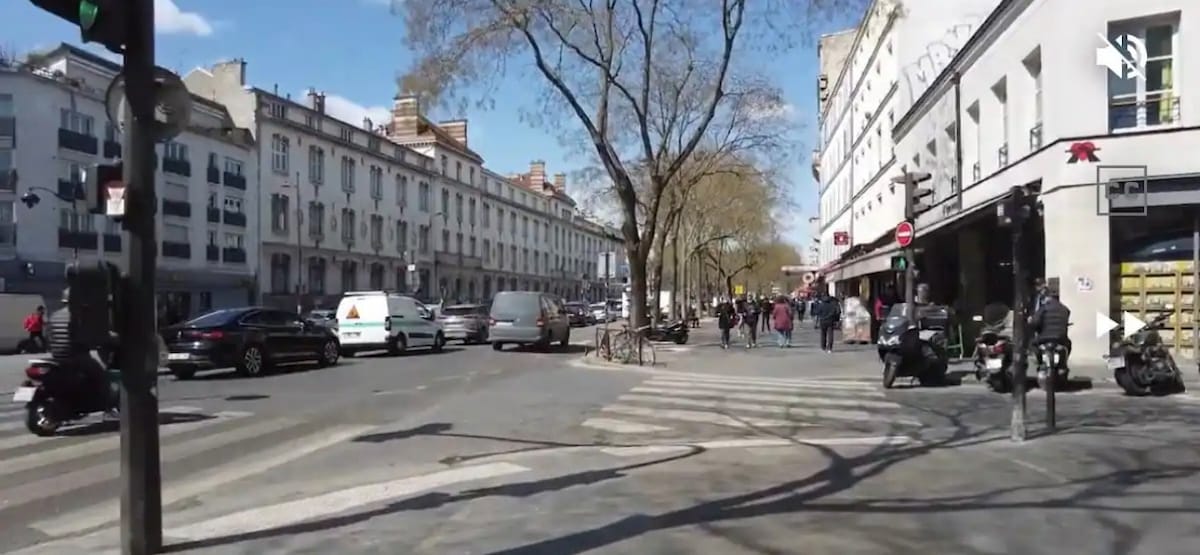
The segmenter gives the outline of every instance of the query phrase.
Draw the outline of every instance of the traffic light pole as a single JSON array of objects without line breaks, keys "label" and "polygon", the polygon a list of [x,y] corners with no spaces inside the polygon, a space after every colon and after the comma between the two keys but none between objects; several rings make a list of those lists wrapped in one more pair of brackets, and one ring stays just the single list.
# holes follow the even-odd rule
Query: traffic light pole
[{"label": "traffic light pole", "polygon": [[125,89],[132,118],[126,122],[125,171],[126,193],[125,228],[129,231],[128,276],[124,284],[126,301],[121,311],[123,317],[119,323],[121,384],[120,428],[121,464],[121,552],[126,555],[140,555],[160,552],[162,547],[160,455],[158,429],[156,311],[156,244],[155,139],[153,132],[156,103],[154,21],[153,0],[129,0],[125,3],[128,34],[124,55]]},{"label": "traffic light pole", "polygon": [[1013,187],[1009,201],[1012,226],[1012,265],[1014,284],[1014,304],[1013,341],[1015,348],[1013,359],[1013,374],[1010,437],[1013,441],[1020,442],[1025,440],[1027,436],[1026,416],[1027,354],[1027,325],[1028,320],[1026,283],[1022,261],[1024,256],[1025,192],[1022,187]]},{"label": "traffic light pole", "polygon": [[[902,251],[906,262],[904,272],[904,294],[906,315],[912,318],[915,314],[913,308],[915,304],[915,284],[916,274],[915,269],[916,263],[914,246],[915,236],[913,242]],[[917,183],[911,175],[906,175],[904,181],[905,195],[904,216],[906,221],[915,223],[915,198]]]}]

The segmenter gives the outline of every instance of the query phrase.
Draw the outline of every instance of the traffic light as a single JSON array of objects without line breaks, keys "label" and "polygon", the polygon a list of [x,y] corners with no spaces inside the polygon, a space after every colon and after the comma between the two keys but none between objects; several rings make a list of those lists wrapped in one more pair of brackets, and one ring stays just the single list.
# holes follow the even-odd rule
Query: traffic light
[{"label": "traffic light", "polygon": [[124,0],[29,0],[36,6],[78,26],[81,31],[82,42],[94,42],[102,44],[107,50],[123,55],[128,36],[126,23],[128,19]]},{"label": "traffic light", "polygon": [[906,180],[906,219],[911,222],[916,220],[917,217],[931,209],[932,206],[923,202],[926,197],[930,197],[934,194],[932,188],[924,187],[920,187],[920,182],[914,179]]},{"label": "traffic light", "polygon": [[[111,185],[123,186],[123,163],[119,161],[111,164],[96,163],[87,173],[86,181],[84,185],[86,202],[89,212],[96,214],[107,214],[106,203],[107,197],[107,188]],[[118,218],[124,214],[108,214]]]},{"label": "traffic light", "polygon": [[112,344],[111,334],[116,317],[115,312],[119,304],[119,294],[121,279],[119,271],[115,265],[105,262],[90,263],[74,263],[67,267],[68,297],[70,317],[69,329],[72,343],[94,348]]},{"label": "traffic light", "polygon": [[997,215],[1001,226],[1009,226],[1027,221],[1034,215],[1036,211],[1040,211],[1040,202],[1037,197],[1028,193],[1024,187],[1016,186],[1011,189],[1010,197],[997,205]]},{"label": "traffic light", "polygon": [[906,255],[897,255],[891,257],[890,262],[890,266],[893,271],[905,271],[908,266],[908,261]]}]

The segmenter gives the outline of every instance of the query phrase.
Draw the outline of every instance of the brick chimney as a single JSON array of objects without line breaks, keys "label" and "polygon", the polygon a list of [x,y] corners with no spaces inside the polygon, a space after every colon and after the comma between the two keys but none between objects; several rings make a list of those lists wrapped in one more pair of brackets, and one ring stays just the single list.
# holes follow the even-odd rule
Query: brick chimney
[{"label": "brick chimney", "polygon": [[372,120],[369,118],[363,117],[362,128],[370,133],[374,131],[374,126]]},{"label": "brick chimney", "polygon": [[442,122],[438,124],[450,137],[464,146],[468,146],[468,122],[464,119],[459,120],[453,120]]},{"label": "brick chimney", "polygon": [[231,60],[218,62],[212,66],[211,72],[217,82],[227,85],[232,85],[238,87],[244,87],[246,84],[246,63],[244,59],[236,58]]},{"label": "brick chimney", "polygon": [[418,126],[420,115],[419,99],[414,95],[397,95],[394,100],[392,115],[392,135],[401,138],[409,138],[418,136]]},{"label": "brick chimney", "polygon": [[532,185],[540,189],[544,185],[546,176],[545,171],[545,162],[542,160],[535,160],[530,163],[529,174],[529,179]]},{"label": "brick chimney", "polygon": [[556,173],[553,177],[553,185],[555,189],[561,192],[565,192],[566,186],[566,173]]}]

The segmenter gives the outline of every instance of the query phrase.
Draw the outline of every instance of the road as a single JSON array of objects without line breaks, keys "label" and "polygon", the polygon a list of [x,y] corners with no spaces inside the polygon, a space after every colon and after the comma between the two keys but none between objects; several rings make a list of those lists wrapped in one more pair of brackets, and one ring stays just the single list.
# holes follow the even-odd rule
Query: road
[{"label": "road", "polygon": [[[718,349],[710,329],[704,329],[684,348],[663,347],[656,369],[616,368],[570,352],[494,352],[483,346],[430,354],[352,359],[336,367],[245,380],[219,376],[187,382],[162,381],[163,455],[166,534],[174,552],[217,553],[639,553],[1192,553],[1197,494],[1199,398],[1129,399],[1102,383],[1060,396],[1060,433],[1041,437],[1041,392],[1030,394],[1031,440],[1019,445],[1007,441],[1008,401],[969,381],[952,387],[881,390],[869,349],[853,348],[829,355],[816,351],[806,333],[797,348]],[[115,546],[115,437],[109,430],[44,441],[12,428],[6,413],[0,427],[0,549],[28,553],[103,553]]]}]

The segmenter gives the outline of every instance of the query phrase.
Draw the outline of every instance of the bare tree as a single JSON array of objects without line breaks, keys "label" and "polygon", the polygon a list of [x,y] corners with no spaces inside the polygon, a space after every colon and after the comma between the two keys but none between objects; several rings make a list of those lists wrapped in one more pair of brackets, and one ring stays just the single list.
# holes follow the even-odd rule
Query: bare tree
[{"label": "bare tree", "polygon": [[[543,123],[571,121],[570,131],[583,138],[609,178],[621,206],[621,230],[629,260],[633,321],[644,324],[647,295],[647,259],[661,230],[660,209],[667,192],[696,153],[721,127],[720,122],[747,115],[746,106],[756,105],[760,111],[779,110],[778,95],[761,94],[769,89],[746,68],[749,52],[782,52],[817,16],[831,13],[833,9],[865,4],[863,0],[421,0],[394,4],[406,19],[405,43],[415,53],[416,63],[402,81],[402,87],[436,101],[451,98],[465,86],[489,83],[528,62],[539,86]],[[632,178],[639,164],[648,176],[642,188]],[[639,225],[639,206],[645,215]]]}]

